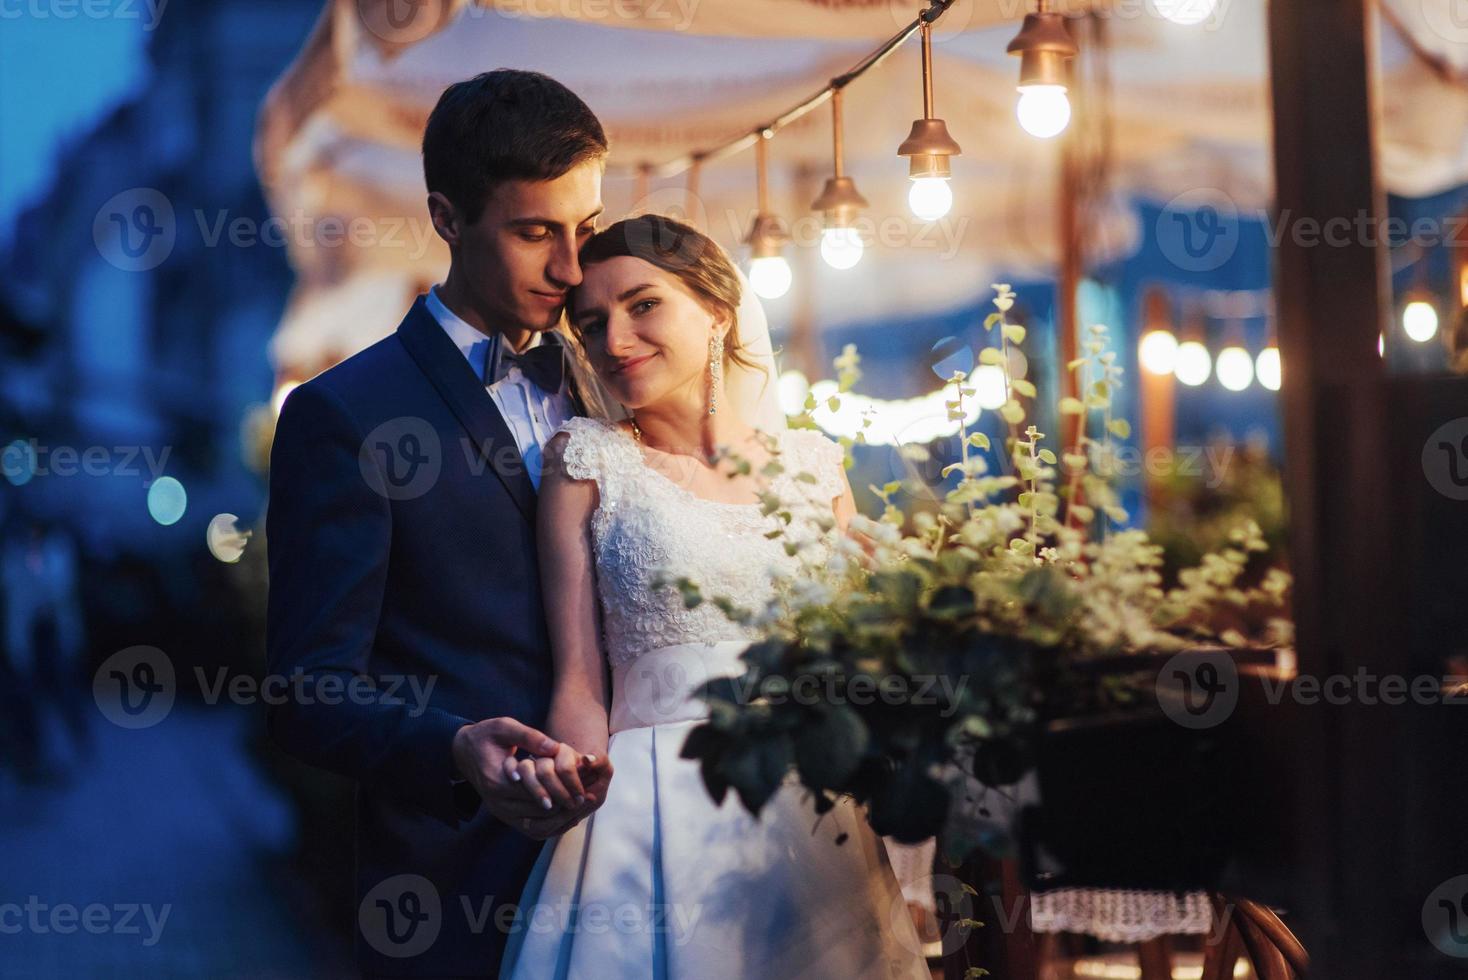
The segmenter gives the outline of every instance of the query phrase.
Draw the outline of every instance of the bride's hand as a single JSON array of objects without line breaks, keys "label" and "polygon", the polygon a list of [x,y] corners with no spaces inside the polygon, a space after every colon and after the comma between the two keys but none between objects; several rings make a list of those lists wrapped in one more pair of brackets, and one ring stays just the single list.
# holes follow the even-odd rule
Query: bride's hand
[{"label": "bride's hand", "polygon": [[604,801],[606,786],[610,782],[611,766],[607,759],[593,755],[583,755],[563,741],[554,756],[517,760],[510,778],[518,780],[526,791],[542,801],[550,800],[555,809],[578,812],[581,817],[587,815]]},{"label": "bride's hand", "polygon": [[582,757],[583,763],[578,773],[583,787],[586,801],[584,807],[588,813],[601,805],[605,801],[613,773],[613,767],[608,757],[589,755]]}]

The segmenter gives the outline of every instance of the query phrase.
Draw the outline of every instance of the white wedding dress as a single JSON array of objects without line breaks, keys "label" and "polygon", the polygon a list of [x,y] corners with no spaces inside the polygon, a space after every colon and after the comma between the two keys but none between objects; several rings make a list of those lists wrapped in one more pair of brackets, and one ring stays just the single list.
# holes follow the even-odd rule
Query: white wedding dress
[{"label": "white wedding dress", "polygon": [[[716,806],[703,784],[697,761],[679,757],[686,736],[704,715],[704,704],[686,694],[706,679],[743,673],[738,657],[755,633],[731,621],[709,601],[688,610],[676,589],[652,587],[659,570],[695,579],[707,599],[720,594],[747,608],[760,609],[773,594],[772,573],[795,573],[800,560],[763,534],[775,526],[756,504],[723,503],[699,497],[647,465],[633,437],[611,421],[578,417],[566,423],[565,471],[573,478],[595,480],[600,494],[592,526],[605,649],[612,671],[609,754],[615,770],[606,801],[589,819],[546,845],[531,874],[502,965],[501,978],[521,980],[928,980],[920,943],[883,847],[856,805],[846,800],[818,819],[807,791],[789,779],[755,819],[731,792]],[[840,447],[817,431],[783,430],[777,434],[785,469],[771,487],[787,500],[800,496],[827,509],[842,491]],[[816,476],[815,484],[795,478],[801,470]]]}]

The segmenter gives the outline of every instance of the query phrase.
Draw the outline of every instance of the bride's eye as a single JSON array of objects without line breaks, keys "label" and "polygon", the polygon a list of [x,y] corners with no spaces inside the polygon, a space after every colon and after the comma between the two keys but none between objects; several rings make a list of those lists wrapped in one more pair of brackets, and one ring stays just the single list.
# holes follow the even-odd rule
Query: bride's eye
[{"label": "bride's eye", "polygon": [[641,315],[649,311],[658,304],[658,300],[649,298],[639,301],[633,305],[632,310],[634,314]]}]

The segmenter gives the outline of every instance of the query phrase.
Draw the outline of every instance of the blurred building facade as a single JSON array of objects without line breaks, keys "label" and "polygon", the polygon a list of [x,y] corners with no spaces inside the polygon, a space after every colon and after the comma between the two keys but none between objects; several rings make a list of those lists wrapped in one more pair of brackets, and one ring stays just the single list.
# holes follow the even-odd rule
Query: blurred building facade
[{"label": "blurred building facade", "polygon": [[[137,641],[188,647],[191,659],[212,655],[217,638],[238,625],[237,638],[213,655],[241,658],[258,639],[261,554],[247,553],[240,566],[223,566],[206,549],[206,527],[217,512],[233,513],[248,528],[261,514],[265,485],[242,451],[242,419],[270,397],[273,376],[265,353],[293,279],[282,247],[259,235],[268,216],[251,161],[254,120],[267,88],[294,55],[320,8],[313,0],[201,0],[169,7],[145,41],[150,78],[139,90],[58,152],[53,184],[22,212],[0,267],[0,441],[4,453],[0,495],[0,538],[20,538],[37,526],[60,530],[75,541],[92,658]],[[149,489],[165,476],[178,481],[188,500],[180,517],[151,510]]]}]

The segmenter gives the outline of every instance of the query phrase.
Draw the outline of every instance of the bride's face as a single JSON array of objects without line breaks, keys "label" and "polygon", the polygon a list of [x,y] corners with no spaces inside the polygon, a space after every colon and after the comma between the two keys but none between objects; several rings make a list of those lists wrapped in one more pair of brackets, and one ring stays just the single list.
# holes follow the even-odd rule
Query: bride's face
[{"label": "bride's face", "polygon": [[727,318],[714,314],[675,276],[637,257],[619,256],[586,267],[575,297],[576,327],[592,365],[612,395],[629,410],[661,402],[670,397],[686,397],[691,404],[701,404],[705,396],[710,339],[728,330]]}]

